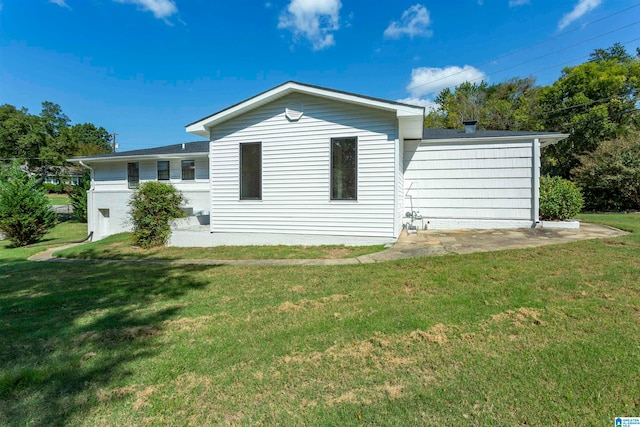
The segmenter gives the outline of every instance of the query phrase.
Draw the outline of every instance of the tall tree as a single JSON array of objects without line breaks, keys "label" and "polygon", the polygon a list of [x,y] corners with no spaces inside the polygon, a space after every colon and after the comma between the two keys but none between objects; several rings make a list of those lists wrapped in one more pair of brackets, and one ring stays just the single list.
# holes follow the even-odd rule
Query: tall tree
[{"label": "tall tree", "polygon": [[90,123],[76,124],[70,127],[70,120],[59,105],[45,100],[42,104],[42,110],[40,115],[31,115],[26,108],[18,109],[11,105],[7,104],[0,106],[0,157],[17,159],[28,164],[31,169],[43,170],[48,166],[59,166],[64,164],[67,158],[77,155],[88,155],[103,154],[111,152],[111,136],[105,128],[96,126]]},{"label": "tall tree", "polygon": [[71,154],[78,156],[86,156],[102,154],[106,154],[112,152],[112,135],[103,127],[97,127],[91,123],[84,123],[80,124],[76,124],[69,129],[71,138],[75,146],[74,152]]},{"label": "tall tree", "polygon": [[10,158],[26,159],[38,157],[38,140],[36,133],[39,118],[28,113],[26,108],[18,109],[12,105],[5,104],[0,107],[0,157],[5,159]]},{"label": "tall tree", "polygon": [[627,54],[626,50],[619,44],[615,44],[608,49],[597,49],[592,53],[589,61],[579,65],[563,69],[561,77],[550,86],[543,88],[540,99],[544,112],[543,121],[547,129],[572,134],[569,138],[545,150],[543,161],[543,170],[548,173],[569,178],[571,170],[580,164],[579,156],[593,152],[601,141],[615,138],[626,133],[637,124],[638,116],[636,106],[639,100],[640,86],[640,61]]},{"label": "tall tree", "polygon": [[429,113],[425,119],[425,127],[448,128],[461,128],[463,120],[479,120],[479,129],[510,130],[540,130],[538,94],[540,89],[536,86],[534,76],[524,78],[513,78],[507,81],[491,85],[485,82],[477,83],[466,82],[458,86],[453,90],[448,88],[441,91],[435,101],[439,108]]}]

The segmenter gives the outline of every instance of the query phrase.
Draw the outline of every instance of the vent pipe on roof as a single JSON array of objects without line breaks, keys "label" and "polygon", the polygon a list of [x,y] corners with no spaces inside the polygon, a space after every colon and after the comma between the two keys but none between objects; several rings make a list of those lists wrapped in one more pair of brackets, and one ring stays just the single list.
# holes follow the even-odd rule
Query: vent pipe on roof
[{"label": "vent pipe on roof", "polygon": [[182,143],[182,150],[185,150],[185,143]]},{"label": "vent pipe on roof", "polygon": [[476,131],[478,121],[476,120],[471,120],[469,121],[463,121],[464,128],[465,132],[465,134],[475,133]]}]

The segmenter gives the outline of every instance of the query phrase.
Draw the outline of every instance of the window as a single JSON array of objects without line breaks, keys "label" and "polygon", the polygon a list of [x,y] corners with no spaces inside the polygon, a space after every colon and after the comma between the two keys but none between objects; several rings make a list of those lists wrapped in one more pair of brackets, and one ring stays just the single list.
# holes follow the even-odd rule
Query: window
[{"label": "window", "polygon": [[127,172],[128,188],[136,188],[139,183],[139,163],[137,162],[127,163]]},{"label": "window", "polygon": [[357,140],[354,136],[350,138],[331,138],[331,200],[357,200]]},{"label": "window", "polygon": [[195,180],[195,161],[193,160],[184,160],[181,162],[182,172],[182,180]]},{"label": "window", "polygon": [[240,144],[240,200],[261,200],[262,196],[262,185],[261,183],[262,173],[261,142],[256,143],[246,143]]},{"label": "window", "polygon": [[160,181],[165,181],[170,179],[170,161],[158,161],[157,164],[157,179]]}]

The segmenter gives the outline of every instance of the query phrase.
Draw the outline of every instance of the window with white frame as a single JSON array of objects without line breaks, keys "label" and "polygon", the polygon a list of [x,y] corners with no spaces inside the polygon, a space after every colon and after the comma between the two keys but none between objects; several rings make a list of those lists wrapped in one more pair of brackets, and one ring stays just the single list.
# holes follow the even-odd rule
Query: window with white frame
[{"label": "window with white frame", "polygon": [[170,179],[170,161],[157,161],[157,179],[160,181],[166,181]]},{"label": "window with white frame", "polygon": [[182,174],[182,180],[195,180],[195,161],[193,160],[182,160],[181,164]]},{"label": "window with white frame", "polygon": [[128,162],[127,165],[127,174],[128,188],[132,189],[137,187],[139,183],[140,177],[140,173],[139,162]]}]

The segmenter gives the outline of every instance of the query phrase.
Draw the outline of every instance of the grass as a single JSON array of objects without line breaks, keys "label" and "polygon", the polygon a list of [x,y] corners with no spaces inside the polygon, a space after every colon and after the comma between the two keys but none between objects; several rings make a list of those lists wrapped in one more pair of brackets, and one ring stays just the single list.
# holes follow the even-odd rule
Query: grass
[{"label": "grass", "polygon": [[47,196],[49,200],[52,205],[66,205],[71,203],[71,201],[68,194],[64,194],[48,193]]},{"label": "grass", "polygon": [[384,245],[362,246],[327,245],[323,246],[288,246],[284,245],[266,246],[222,246],[207,248],[194,248],[164,247],[148,249],[133,246],[131,233],[120,233],[96,242],[93,242],[56,252],[55,255],[61,257],[85,259],[105,259],[126,260],[159,259],[171,260],[178,259],[314,259],[337,258],[351,258],[384,250]]},{"label": "grass", "polygon": [[182,266],[109,262],[35,263],[25,261],[28,250],[0,248],[0,425],[307,425],[455,425],[611,425],[615,416],[638,416],[640,405],[640,215],[590,215],[588,220],[622,225],[633,234],[621,237],[528,249],[414,259],[379,264],[319,267]]}]

